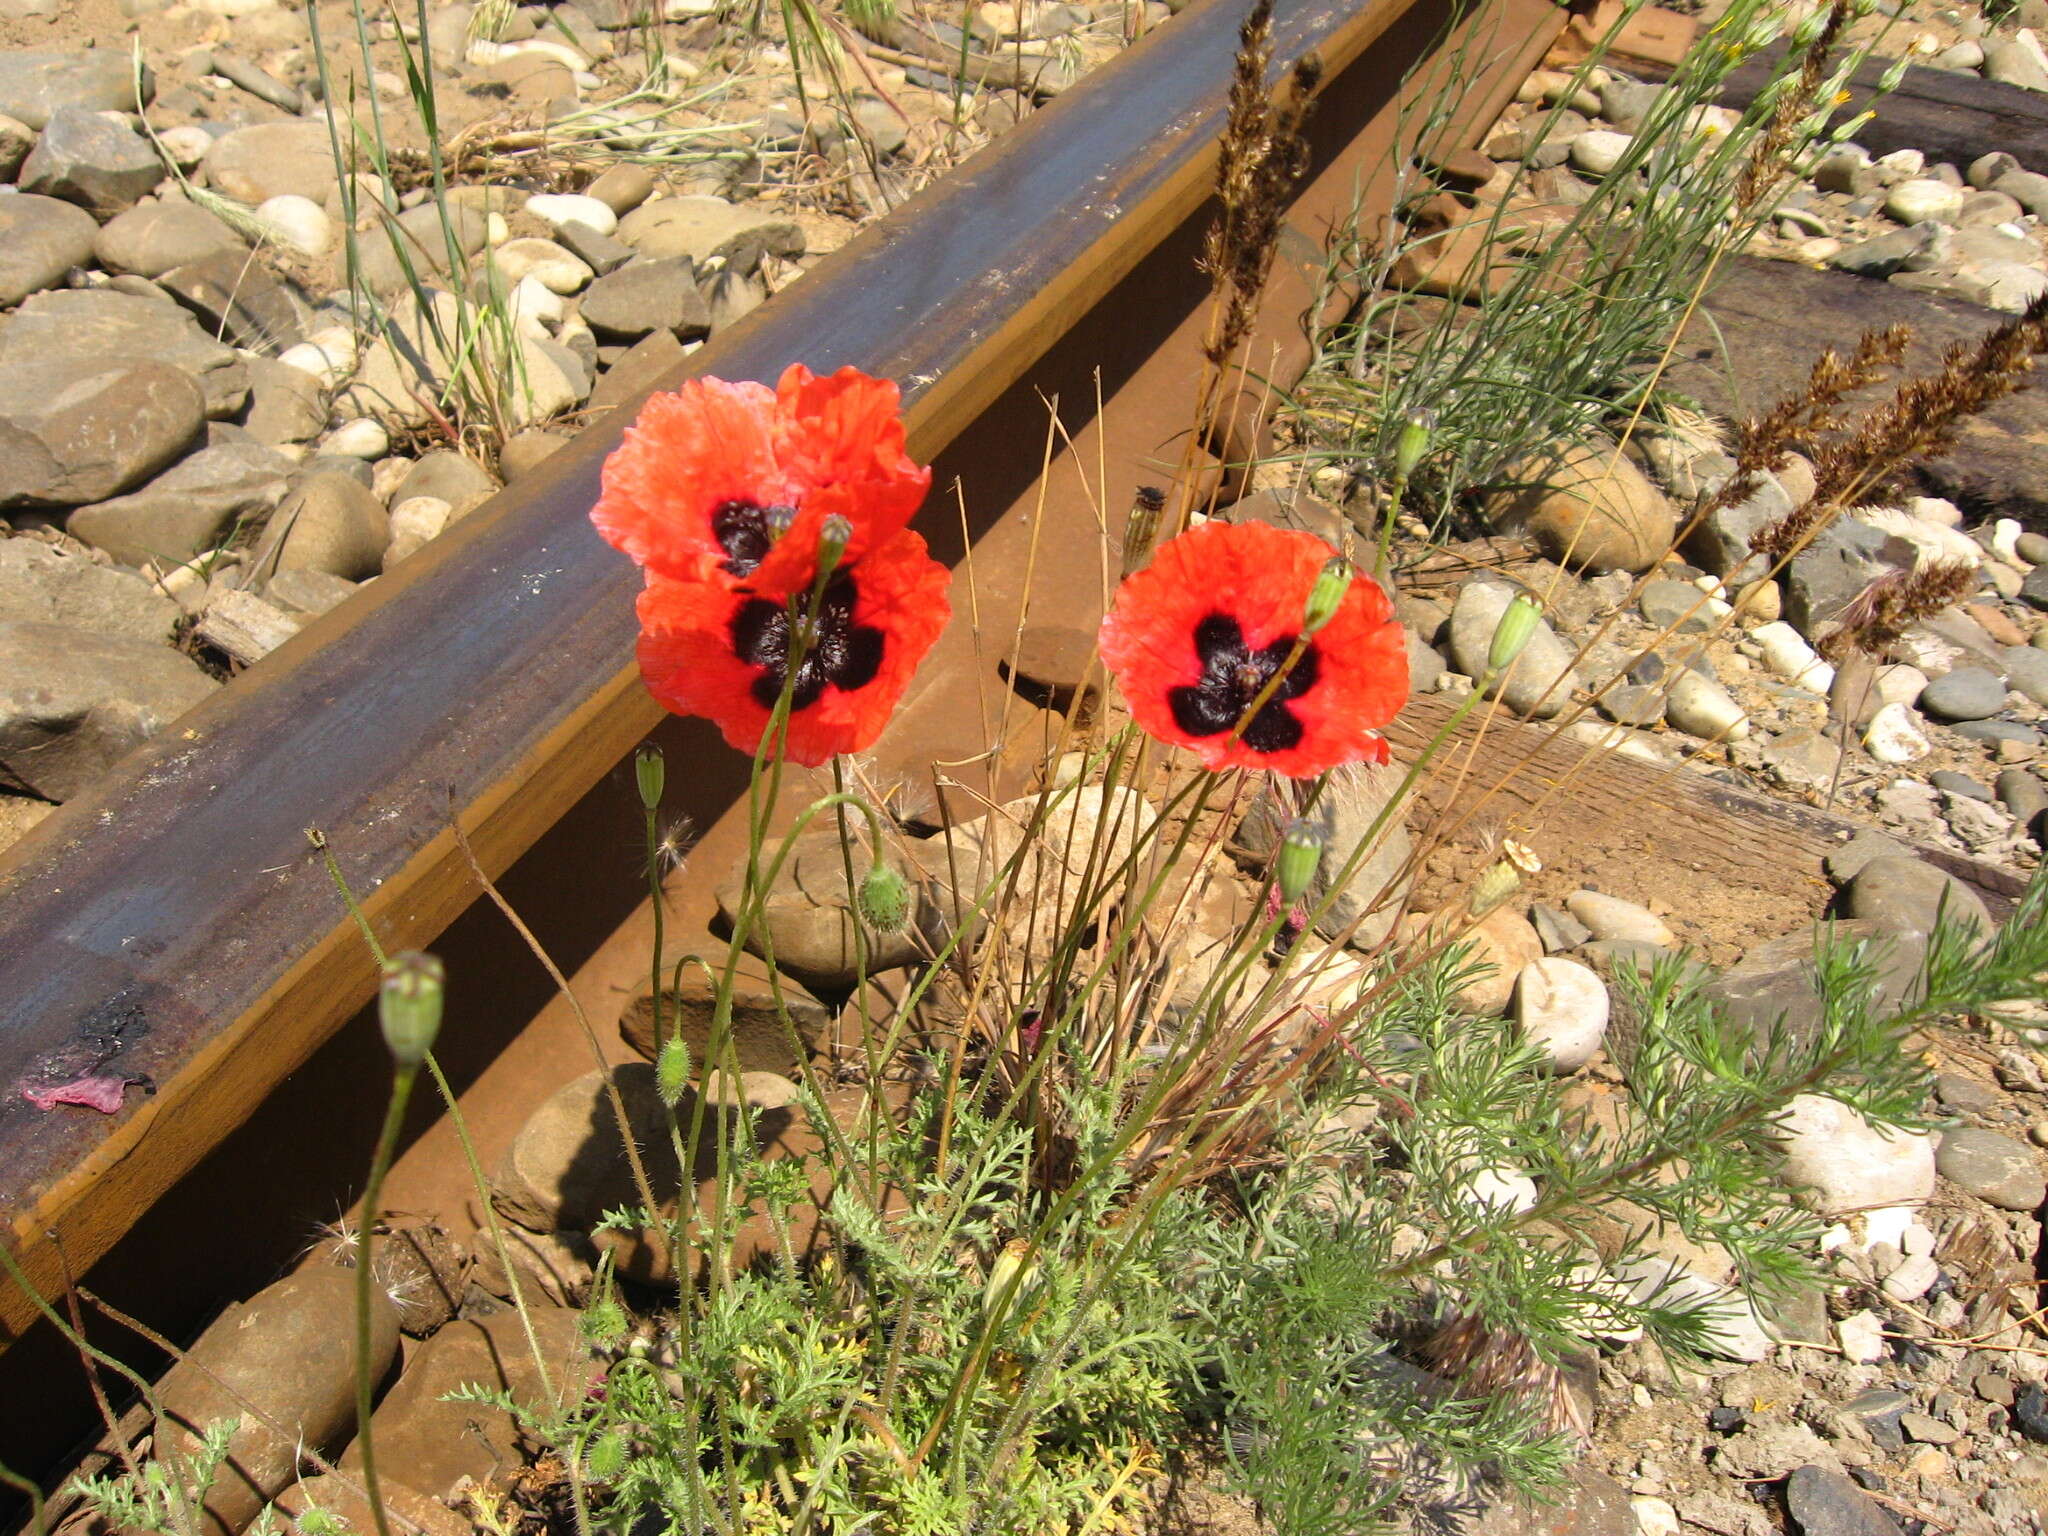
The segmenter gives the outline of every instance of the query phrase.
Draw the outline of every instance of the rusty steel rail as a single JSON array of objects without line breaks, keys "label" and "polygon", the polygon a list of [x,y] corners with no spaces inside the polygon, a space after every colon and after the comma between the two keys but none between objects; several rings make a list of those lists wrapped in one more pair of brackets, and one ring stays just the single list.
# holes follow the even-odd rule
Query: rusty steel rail
[{"label": "rusty steel rail", "polygon": [[[389,947],[438,941],[476,897],[450,825],[459,822],[493,875],[548,839],[520,869],[573,913],[568,943],[588,946],[634,899],[619,845],[576,865],[573,846],[614,836],[625,794],[592,819],[593,790],[659,719],[633,667],[635,569],[597,539],[585,517],[625,417],[615,413],[401,568],[284,645],[0,856],[0,1238],[45,1295],[92,1268],[172,1189],[188,1176],[374,995],[374,968],[309,849],[306,828],[322,828]],[[1149,257],[1185,267],[1212,171],[1243,0],[1204,0],[875,227],[691,360],[690,370],[769,380],[795,360],[823,372],[850,362],[903,384],[912,452],[928,458],[972,438],[976,465],[940,463],[941,474],[990,469],[1010,433],[982,418],[994,402],[1025,389],[1032,366],[1092,313],[1107,353],[1144,331],[1101,305]],[[1392,88],[1413,65],[1481,24],[1501,79],[1531,65],[1563,20],[1549,0],[1499,0],[1477,20],[1441,0],[1280,0],[1275,39],[1279,68],[1312,49],[1325,63],[1325,102],[1361,99],[1381,157],[1393,143]],[[671,724],[671,778],[702,819],[713,819],[741,788],[743,767],[704,730]],[[33,1109],[18,1085],[87,1067],[146,1081],[116,1116]],[[0,1352],[30,1333],[35,1313],[16,1288],[0,1280]],[[926,528],[940,557],[958,560],[980,528]],[[1024,427],[1029,472],[1035,475],[1043,416]],[[285,1144],[327,1131],[314,1116],[284,1132]],[[600,866],[620,892],[580,885]]]}]

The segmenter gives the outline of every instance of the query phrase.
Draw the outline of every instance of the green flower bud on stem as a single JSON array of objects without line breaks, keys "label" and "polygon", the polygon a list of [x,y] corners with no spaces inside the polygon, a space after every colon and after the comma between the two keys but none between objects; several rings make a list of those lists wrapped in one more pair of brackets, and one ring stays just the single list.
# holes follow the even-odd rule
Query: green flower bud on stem
[{"label": "green flower bud on stem", "polygon": [[400,1068],[416,1068],[431,1051],[441,1023],[444,997],[444,970],[441,962],[432,955],[408,951],[392,958],[384,966],[379,998],[380,1025],[388,1048]]},{"label": "green flower bud on stem", "polygon": [[688,1047],[679,1036],[672,1036],[661,1045],[656,1061],[657,1093],[664,1106],[673,1110],[680,1101],[691,1074],[692,1064]]},{"label": "green flower bud on stem", "polygon": [[1428,450],[1437,422],[1436,414],[1427,408],[1415,408],[1407,414],[1396,440],[1395,451],[1395,473],[1398,480],[1405,483]]},{"label": "green flower bud on stem", "polygon": [[1522,885],[1522,876],[1515,864],[1506,860],[1498,860],[1484,869],[1476,880],[1467,902],[1468,912],[1475,918],[1483,917],[1503,904]]},{"label": "green flower bud on stem", "polygon": [[1517,592],[1504,611],[1491,640],[1487,664],[1489,673],[1498,673],[1505,670],[1522,651],[1534,633],[1542,617],[1542,605],[1539,599],[1526,592]]},{"label": "green flower bud on stem", "polygon": [[870,868],[860,885],[856,902],[860,918],[876,932],[895,932],[905,926],[909,913],[909,888],[902,874],[891,865],[878,859]]},{"label": "green flower bud on stem", "polygon": [[819,532],[818,569],[821,577],[836,568],[843,557],[852,537],[853,531],[850,521],[842,515],[834,514],[824,520]]},{"label": "green flower bud on stem", "polygon": [[1325,845],[1324,837],[1318,829],[1304,819],[1297,818],[1285,831],[1276,863],[1275,877],[1283,903],[1290,908],[1302,899],[1319,868]]},{"label": "green flower bud on stem", "polygon": [[643,745],[636,751],[634,767],[637,788],[644,810],[654,813],[659,807],[665,787],[665,758],[660,749],[651,745]]},{"label": "green flower bud on stem", "polygon": [[1350,563],[1340,556],[1326,562],[1313,585],[1305,606],[1302,635],[1312,635],[1327,625],[1336,615],[1351,585],[1353,575]]}]

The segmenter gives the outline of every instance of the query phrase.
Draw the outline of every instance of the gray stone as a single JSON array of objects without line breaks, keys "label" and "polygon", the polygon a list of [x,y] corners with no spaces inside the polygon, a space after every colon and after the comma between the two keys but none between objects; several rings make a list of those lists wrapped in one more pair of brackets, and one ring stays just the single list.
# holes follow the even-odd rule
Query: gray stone
[{"label": "gray stone", "polygon": [[[842,844],[836,831],[823,830],[799,838],[778,879],[763,899],[763,924],[777,964],[809,986],[841,988],[854,984],[858,974],[852,896],[847,887]],[[918,951],[913,925],[894,934],[881,934],[868,930],[865,937],[867,964],[871,973],[911,963]],[[738,870],[719,883],[715,894],[721,911],[730,922],[739,907],[742,887]],[[853,851],[855,880],[863,879],[872,859],[865,841]],[[764,944],[759,930],[750,935],[748,948],[759,954]]]},{"label": "gray stone", "polygon": [[2003,681],[1996,673],[1980,667],[1962,666],[1932,680],[1919,696],[1917,707],[1931,718],[1945,722],[1983,720],[2004,708],[2007,690]]},{"label": "gray stone", "polygon": [[2048,563],[2036,564],[2026,575],[2017,596],[2035,610],[2048,611]]},{"label": "gray stone", "polygon": [[1542,942],[1546,954],[1554,954],[1575,949],[1591,940],[1591,931],[1568,912],[1546,903],[1533,903],[1527,916]]},{"label": "gray stone", "polygon": [[758,308],[768,297],[765,285],[758,274],[747,274],[729,270],[715,274],[704,287],[708,307],[710,332],[716,334]]},{"label": "gray stone", "polygon": [[1937,1173],[1966,1192],[2002,1209],[2032,1213],[2048,1198],[2048,1179],[2044,1179],[2036,1154],[2024,1144],[1992,1130],[1967,1126],[1944,1130],[1937,1154]]},{"label": "gray stone", "polygon": [[1991,791],[1974,779],[1953,770],[1936,770],[1928,776],[1933,787],[1947,795],[1960,796],[1989,804],[1993,797]]},{"label": "gray stone", "polygon": [[154,561],[166,569],[186,562],[222,541],[239,522],[255,520],[280,502],[294,468],[290,460],[258,444],[243,442],[209,446],[180,461],[135,492],[78,508],[70,514],[66,527],[76,536],[130,565]]},{"label": "gray stone", "polygon": [[1766,743],[1762,750],[1763,761],[1776,782],[1790,789],[1809,791],[1825,791],[1836,781],[1841,762],[1841,746],[1822,732],[1802,727],[1781,733]]},{"label": "gray stone", "polygon": [[1891,930],[1928,935],[1933,931],[1938,912],[1945,912],[1951,921],[1974,922],[1979,935],[1989,935],[1994,927],[1980,897],[1960,881],[1932,865],[1915,858],[1880,857],[1865,863],[1844,889],[1844,908],[1850,917],[1868,919]]},{"label": "gray stone", "polygon": [[[131,112],[137,109],[137,68],[126,46],[70,52],[38,51],[8,51],[0,54],[0,111],[37,131],[45,127],[57,110],[64,107]],[[144,65],[140,71],[141,104],[146,105],[154,96],[154,73]]]},{"label": "gray stone", "polygon": [[592,413],[599,413],[624,404],[665,381],[684,361],[687,355],[672,332],[658,329],[635,344],[616,360],[594,387],[589,402]]},{"label": "gray stone", "polygon": [[1699,589],[1683,582],[1659,579],[1646,584],[1638,600],[1638,607],[1645,621],[1660,630],[1674,630],[1680,634],[1704,632],[1714,623],[1705,606],[1705,594]]},{"label": "gray stone", "polygon": [[[235,200],[254,207],[276,195],[299,194],[319,203],[338,180],[326,125],[318,121],[297,120],[253,125],[236,129],[215,140],[201,166],[210,185]],[[365,250],[374,243],[364,239]]]},{"label": "gray stone", "polygon": [[1902,1536],[1898,1523],[1846,1475],[1830,1467],[1809,1464],[1796,1468],[1785,1482],[1786,1505],[1802,1536]]},{"label": "gray stone", "polygon": [[1849,197],[1868,197],[1882,188],[1881,176],[1866,154],[1843,149],[1827,155],[1814,166],[1811,178],[1815,186],[1821,191]]},{"label": "gray stone", "polygon": [[674,332],[680,340],[706,335],[710,326],[710,309],[698,288],[694,263],[688,256],[636,260],[594,281],[580,299],[579,314],[602,340],[631,342],[659,329]]},{"label": "gray stone", "polygon": [[488,213],[471,205],[451,201],[444,210],[431,201],[405,211],[358,237],[362,280],[373,293],[387,296],[409,291],[414,277],[424,283],[455,284],[462,275],[460,269],[451,269],[448,235],[452,232],[457,250],[465,262],[484,250],[488,231]]},{"label": "gray stone", "polygon": [[311,442],[325,429],[329,414],[326,393],[318,380],[304,371],[266,357],[252,356],[245,360],[250,382],[250,395],[242,425],[256,441],[271,446]]},{"label": "gray stone", "polygon": [[1925,269],[1934,264],[1934,257],[1946,248],[1948,231],[1945,225],[1929,220],[1847,245],[1829,258],[1829,264],[1840,270],[1867,277],[1887,277],[1904,269]]},{"label": "gray stone", "polygon": [[95,110],[64,106],[55,112],[22,166],[18,177],[23,191],[73,202],[99,218],[109,218],[130,207],[155,188],[166,172],[155,151],[141,135]]},{"label": "gray stone", "polygon": [[280,570],[264,585],[264,595],[283,612],[311,617],[327,612],[348,599],[357,589],[357,584],[325,572],[299,568]]},{"label": "gray stone", "polygon": [[236,347],[272,356],[305,339],[311,312],[303,299],[264,264],[238,249],[226,249],[198,258],[159,275],[159,286],[195,317],[209,336],[220,336]]},{"label": "gray stone", "polygon": [[[1794,508],[1793,500],[1775,476],[1765,476],[1756,491],[1736,506],[1716,509],[1686,536],[1683,547],[1686,556],[1712,575],[1728,577],[1755,563],[1760,570],[1760,563],[1751,551],[1751,540],[1756,533],[1787,516]],[[1720,477],[1709,476],[1706,485],[1717,485]]]},{"label": "gray stone", "polygon": [[1425,642],[1412,629],[1403,628],[1404,637],[1409,663],[1409,684],[1411,693],[1416,694],[1434,691],[1439,681],[1447,670],[1447,663],[1439,652]]},{"label": "gray stone", "polygon": [[2002,770],[1995,781],[1997,798],[2023,826],[2031,826],[2036,818],[2048,809],[2048,787],[2039,776],[2025,769],[2016,767]]},{"label": "gray stone", "polygon": [[[1311,906],[1321,902],[1383,812],[1403,775],[1396,769],[1359,764],[1332,771],[1307,818],[1324,839],[1323,851],[1307,898]],[[1397,809],[1377,831],[1378,843],[1364,856],[1316,926],[1329,937],[1354,930],[1354,942],[1370,948],[1391,931],[1399,912],[1401,889],[1397,883],[1413,849],[1405,819]],[[1240,845],[1253,860],[1271,857],[1290,817],[1267,787],[1241,822],[1237,834]]]},{"label": "gray stone", "polygon": [[1881,857],[1911,857],[1910,851],[1902,844],[1881,833],[1867,830],[1857,833],[1849,842],[1831,850],[1823,859],[1828,877],[1838,885],[1844,885],[1872,860]]},{"label": "gray stone", "polygon": [[2048,92],[2048,76],[2035,52],[2024,47],[2016,39],[1994,36],[1984,40],[1982,72],[1986,79],[2031,90]]},{"label": "gray stone", "polygon": [[1992,188],[2005,174],[2023,169],[2019,160],[2008,151],[1990,151],[1972,161],[1965,174],[1966,184],[1979,190]]},{"label": "gray stone", "polygon": [[[1573,650],[1541,619],[1531,637],[1504,677],[1494,679],[1487,684],[1513,712],[1545,719],[1561,712],[1585,685],[1572,665]],[[1460,589],[1449,625],[1451,658],[1461,672],[1476,678],[1484,677],[1493,635],[1515,592],[1513,588],[1494,582],[1471,579]]]},{"label": "gray stone", "polygon": [[0,307],[16,305],[29,295],[60,283],[70,269],[90,263],[99,227],[86,211],[60,200],[26,194],[0,197]]},{"label": "gray stone", "polygon": [[58,802],[75,796],[123,755],[210,693],[217,684],[189,658],[159,643],[46,623],[0,623],[0,784]]},{"label": "gray stone", "polygon": [[1819,942],[1856,946],[1873,971],[1868,998],[1878,1014],[1897,1010],[1919,994],[1926,945],[1918,934],[1897,932],[1865,918],[1827,924],[1816,932],[1799,931],[1748,949],[1741,960],[1707,983],[1702,993],[1719,1006],[1728,1022],[1761,1036],[1780,1026],[1792,1042],[1804,1047],[1817,1039],[1825,1023],[1826,1009],[1815,980],[1814,962]]},{"label": "gray stone", "polygon": [[2038,218],[2048,213],[2048,175],[2022,169],[2009,171],[1992,183],[1990,189],[2013,198],[2029,213]]},{"label": "gray stone", "polygon": [[1817,639],[1825,626],[1837,618],[1843,607],[1887,567],[1877,558],[1886,536],[1868,525],[1840,519],[1822,531],[1791,563],[1783,577],[1785,617],[1806,639]]},{"label": "gray stone", "polygon": [[136,574],[107,566],[29,538],[0,539],[0,622],[44,623],[159,643],[167,639],[180,610],[176,602]]},{"label": "gray stone", "polygon": [[1664,696],[1656,687],[1639,684],[1618,684],[1609,688],[1596,699],[1596,708],[1608,720],[1627,726],[1650,726],[1662,721],[1665,710]]},{"label": "gray stone", "polygon": [[345,474],[321,473],[306,478],[288,495],[271,516],[252,567],[258,578],[267,579],[287,569],[312,569],[357,582],[379,574],[389,534],[389,515],[373,493]]},{"label": "gray stone", "polygon": [[540,429],[531,429],[513,435],[504,445],[499,454],[499,467],[509,484],[529,473],[569,443],[569,438],[559,433]]},{"label": "gray stone", "polygon": [[1617,76],[1611,78],[1600,87],[1600,116],[1624,132],[1633,134],[1668,90],[1661,84],[1630,81]]},{"label": "gray stone", "polygon": [[1996,744],[2002,741],[2010,741],[2026,746],[2039,746],[2042,740],[2041,734],[2030,727],[2012,722],[1993,719],[1957,722],[1949,727],[1951,734],[1965,739]]},{"label": "gray stone", "polygon": [[204,334],[190,315],[169,301],[104,289],[51,291],[32,295],[0,329],[0,367],[58,357],[126,366],[142,359],[180,369],[196,380],[205,394],[209,417],[231,416],[246,401],[247,373],[234,350]]},{"label": "gray stone", "polygon": [[801,226],[784,213],[755,205],[734,205],[718,197],[690,196],[661,199],[641,205],[620,222],[619,237],[647,257],[687,256],[700,267],[722,257],[728,268],[749,274],[758,267],[763,253],[792,258],[804,254],[805,238]]},{"label": "gray stone", "polygon": [[1708,741],[1741,740],[1749,736],[1751,728],[1745,713],[1727,690],[1711,677],[1688,667],[1670,681],[1666,695],[1666,720],[1676,729]]},{"label": "gray stone", "polygon": [[2007,686],[2039,706],[2048,707],[2048,652],[2031,645],[2007,647],[2003,655]]},{"label": "gray stone", "polygon": [[35,131],[13,118],[0,112],[0,182],[12,182],[35,142]]},{"label": "gray stone", "polygon": [[423,456],[396,486],[389,499],[392,506],[414,497],[433,497],[449,504],[451,521],[458,520],[497,492],[499,482],[473,458],[451,449],[437,449]]},{"label": "gray stone", "polygon": [[125,362],[64,356],[61,351],[37,360],[0,361],[0,505],[73,505],[100,500],[140,483],[179,456],[204,430],[205,400],[200,385],[182,370],[152,362]]},{"label": "gray stone", "polygon": [[211,212],[195,204],[175,201],[139,205],[119,214],[99,230],[93,250],[100,265],[109,271],[155,278],[172,269],[222,252],[246,254],[246,247],[238,235]]},{"label": "gray stone", "polygon": [[600,276],[617,269],[633,259],[635,253],[632,247],[579,221],[570,220],[554,227],[553,239],[581,260]]}]

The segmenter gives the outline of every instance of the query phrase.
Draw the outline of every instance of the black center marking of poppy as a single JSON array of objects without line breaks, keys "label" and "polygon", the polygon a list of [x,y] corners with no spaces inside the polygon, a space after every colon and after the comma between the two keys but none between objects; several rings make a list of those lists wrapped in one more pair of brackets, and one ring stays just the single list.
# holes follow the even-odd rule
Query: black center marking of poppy
[{"label": "black center marking of poppy", "polygon": [[[830,581],[820,602],[814,638],[797,667],[791,695],[791,712],[801,711],[817,701],[828,684],[850,693],[874,681],[883,659],[886,639],[884,630],[852,622],[857,593],[853,574],[845,573]],[[790,616],[786,605],[755,597],[742,603],[730,622],[733,653],[744,663],[762,669],[750,686],[754,698],[763,708],[773,709],[784,688],[790,650]]]},{"label": "black center marking of poppy", "polygon": [[715,538],[728,557],[721,567],[729,574],[739,576],[749,575],[767,555],[775,540],[769,521],[777,515],[793,518],[795,509],[784,506],[764,507],[748,500],[734,499],[720,503],[712,512],[712,530]]},{"label": "black center marking of poppy", "polygon": [[[1168,699],[1176,724],[1191,737],[1212,736],[1232,730],[1269,680],[1283,667],[1297,637],[1283,636],[1257,651],[1247,646],[1239,621],[1225,613],[1210,613],[1195,626],[1194,643],[1204,670],[1199,682],[1169,689]],[[1240,739],[1262,755],[1296,747],[1306,732],[1286,703],[1311,689],[1319,679],[1320,661],[1317,647],[1311,642],[1247,726]]]}]

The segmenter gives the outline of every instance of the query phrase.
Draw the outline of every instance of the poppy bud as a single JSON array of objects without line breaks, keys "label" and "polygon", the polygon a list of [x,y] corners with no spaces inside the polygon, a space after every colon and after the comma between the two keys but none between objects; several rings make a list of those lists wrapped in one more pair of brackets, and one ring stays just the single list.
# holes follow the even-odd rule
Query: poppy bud
[{"label": "poppy bud", "polygon": [[1335,617],[1351,584],[1352,572],[1349,563],[1340,556],[1332,558],[1324,564],[1310,591],[1305,607],[1302,629],[1303,635],[1314,635]]},{"label": "poppy bud", "polygon": [[626,1463],[628,1446],[624,1432],[616,1429],[600,1437],[591,1444],[586,1459],[587,1476],[598,1482],[609,1482],[623,1471]]},{"label": "poppy bud", "polygon": [[690,1074],[692,1065],[688,1048],[680,1036],[672,1036],[661,1045],[656,1061],[657,1093],[664,1106],[672,1110],[679,1104]]},{"label": "poppy bud", "polygon": [[380,1026],[389,1050],[400,1068],[416,1068],[432,1049],[441,1021],[444,996],[444,970],[441,962],[432,955],[408,951],[392,958],[384,967],[379,997]]},{"label": "poppy bud", "polygon": [[634,768],[638,793],[645,810],[652,812],[659,808],[665,785],[665,759],[659,748],[644,744],[636,752]]},{"label": "poppy bud", "polygon": [[1299,902],[1307,890],[1320,864],[1325,844],[1323,834],[1305,819],[1297,818],[1285,831],[1276,863],[1276,879],[1283,904],[1290,907]]},{"label": "poppy bud", "polygon": [[984,1311],[992,1315],[1007,1301],[1013,1304],[1030,1290],[1037,1278],[1039,1269],[1037,1262],[1029,1257],[1029,1246],[1020,1241],[1012,1241],[991,1262],[983,1300]]},{"label": "poppy bud", "polygon": [[1409,411],[1405,417],[1395,445],[1395,472],[1398,479],[1405,482],[1428,450],[1431,437],[1437,425],[1435,412],[1425,407],[1418,407]]},{"label": "poppy bud", "polygon": [[795,506],[780,504],[765,508],[762,515],[765,527],[772,541],[779,541],[794,524],[797,513]]},{"label": "poppy bud", "polygon": [[837,567],[851,540],[853,531],[850,521],[842,515],[834,514],[824,520],[819,532],[818,567],[821,575]]},{"label": "poppy bud", "polygon": [[904,877],[892,866],[879,860],[872,865],[861,883],[857,898],[858,914],[868,926],[878,932],[894,932],[901,929],[909,917],[909,889]]},{"label": "poppy bud", "polygon": [[1522,651],[1534,633],[1542,617],[1542,603],[1533,595],[1525,591],[1514,595],[1498,622],[1491,640],[1487,665],[1489,673],[1503,672]]},{"label": "poppy bud", "polygon": [[1502,859],[1496,861],[1483,870],[1475,882],[1467,903],[1469,914],[1476,918],[1483,917],[1503,904],[1522,884],[1521,872],[1512,860]]}]

